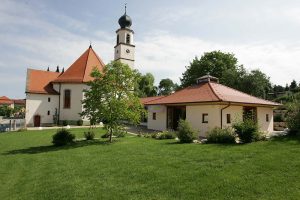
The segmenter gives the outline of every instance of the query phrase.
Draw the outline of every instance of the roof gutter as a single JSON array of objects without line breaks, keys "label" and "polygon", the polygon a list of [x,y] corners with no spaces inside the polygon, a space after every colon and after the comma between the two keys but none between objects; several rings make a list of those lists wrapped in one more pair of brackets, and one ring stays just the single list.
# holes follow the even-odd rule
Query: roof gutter
[{"label": "roof gutter", "polygon": [[221,129],[223,129],[223,110],[224,110],[229,107],[230,107],[231,103],[232,102],[228,102],[228,105],[227,105],[221,109]]}]

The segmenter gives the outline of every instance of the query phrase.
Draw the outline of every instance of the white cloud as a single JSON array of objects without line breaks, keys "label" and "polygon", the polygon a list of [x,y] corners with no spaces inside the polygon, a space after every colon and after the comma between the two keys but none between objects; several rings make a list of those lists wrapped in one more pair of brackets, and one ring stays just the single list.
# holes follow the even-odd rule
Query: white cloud
[{"label": "white cloud", "polygon": [[293,79],[300,80],[300,74],[295,74],[300,63],[300,58],[296,56],[300,55],[300,49],[296,46],[279,43],[275,43],[269,44],[265,43],[247,44],[238,44],[232,45],[217,43],[207,42],[197,38],[176,36],[168,34],[163,35],[152,35],[145,38],[141,41],[137,42],[136,57],[136,66],[139,67],[142,72],[150,72],[154,74],[157,82],[161,79],[169,77],[178,82],[180,76],[185,70],[185,66],[189,65],[189,62],[193,60],[195,56],[201,56],[205,52],[216,50],[220,50],[226,52],[234,53],[239,60],[239,64],[243,64],[248,69],[259,69],[271,77],[271,81],[275,84],[282,84],[289,83]]}]

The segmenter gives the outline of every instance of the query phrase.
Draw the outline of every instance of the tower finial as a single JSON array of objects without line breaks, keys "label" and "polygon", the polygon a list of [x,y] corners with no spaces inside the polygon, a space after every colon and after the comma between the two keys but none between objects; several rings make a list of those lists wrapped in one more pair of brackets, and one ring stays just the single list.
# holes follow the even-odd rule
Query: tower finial
[{"label": "tower finial", "polygon": [[127,3],[125,3],[125,15],[127,11]]},{"label": "tower finial", "polygon": [[90,39],[89,43],[90,42],[89,48],[92,48],[92,43]]}]

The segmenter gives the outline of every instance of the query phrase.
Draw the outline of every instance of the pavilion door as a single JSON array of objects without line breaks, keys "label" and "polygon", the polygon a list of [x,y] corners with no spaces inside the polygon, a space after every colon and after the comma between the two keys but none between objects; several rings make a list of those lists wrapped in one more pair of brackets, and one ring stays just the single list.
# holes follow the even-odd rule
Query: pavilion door
[{"label": "pavilion door", "polygon": [[34,127],[40,127],[41,122],[41,118],[40,115],[35,115],[34,118]]},{"label": "pavilion door", "polygon": [[167,110],[167,127],[168,129],[177,130],[178,128],[178,124],[180,119],[186,119],[186,106],[169,106]]}]

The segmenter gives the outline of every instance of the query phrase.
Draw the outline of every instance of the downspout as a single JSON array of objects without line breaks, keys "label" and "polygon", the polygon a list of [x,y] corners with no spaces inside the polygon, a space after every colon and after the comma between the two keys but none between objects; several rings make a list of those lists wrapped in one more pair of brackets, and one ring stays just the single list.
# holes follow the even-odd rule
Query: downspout
[{"label": "downspout", "polygon": [[57,121],[57,125],[59,125],[60,119],[60,109],[61,95],[61,83],[59,83],[59,100],[58,113]]},{"label": "downspout", "polygon": [[229,101],[228,105],[227,105],[221,109],[221,129],[223,129],[223,110],[224,110],[229,107],[230,107],[231,103]]}]

